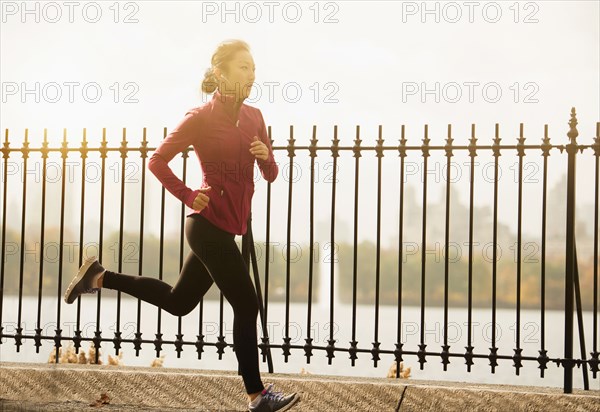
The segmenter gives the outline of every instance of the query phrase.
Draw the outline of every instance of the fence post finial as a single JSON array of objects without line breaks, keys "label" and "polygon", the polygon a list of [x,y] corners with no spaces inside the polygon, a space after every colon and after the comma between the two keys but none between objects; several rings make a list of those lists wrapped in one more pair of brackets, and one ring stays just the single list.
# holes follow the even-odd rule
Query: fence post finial
[{"label": "fence post finial", "polygon": [[576,201],[576,181],[575,177],[576,173],[576,163],[577,145],[576,138],[578,134],[576,127],[577,123],[575,108],[571,108],[571,117],[569,123],[570,129],[567,135],[571,141],[566,147],[568,155],[567,166],[566,209],[565,268],[565,320],[564,327],[565,331],[564,340],[564,358],[562,363],[564,370],[564,393],[572,393],[573,383],[573,368],[575,363],[573,359],[573,325],[575,274],[577,265],[575,251]]},{"label": "fence post finial", "polygon": [[571,112],[571,118],[569,122],[570,129],[566,136],[568,136],[570,140],[570,144],[577,144],[576,139],[578,135],[578,132],[576,126],[578,124],[576,116],[576,111],[575,107],[572,107]]}]

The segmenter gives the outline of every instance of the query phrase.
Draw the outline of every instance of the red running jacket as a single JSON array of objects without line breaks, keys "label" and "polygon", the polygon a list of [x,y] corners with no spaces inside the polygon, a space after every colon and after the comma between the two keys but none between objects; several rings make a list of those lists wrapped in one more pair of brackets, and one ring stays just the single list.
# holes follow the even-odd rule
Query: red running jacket
[{"label": "red running jacket", "polygon": [[[200,164],[203,175],[201,188],[210,186],[211,190],[205,192],[210,199],[208,205],[201,211],[194,211],[186,215],[200,214],[216,226],[230,233],[240,235],[245,234],[254,190],[254,167],[256,162],[264,179],[272,183],[278,175],[278,166],[274,159],[272,149],[262,114],[259,109],[242,104],[236,112],[233,96],[220,94],[217,89],[210,101],[201,106],[189,110],[184,118],[160,144],[149,159],[148,168],[169,192],[192,209],[193,201],[200,191],[190,189],[173,172],[168,164],[175,156],[192,145]],[[269,154],[266,160],[257,159],[248,151],[255,135],[268,147]]]}]

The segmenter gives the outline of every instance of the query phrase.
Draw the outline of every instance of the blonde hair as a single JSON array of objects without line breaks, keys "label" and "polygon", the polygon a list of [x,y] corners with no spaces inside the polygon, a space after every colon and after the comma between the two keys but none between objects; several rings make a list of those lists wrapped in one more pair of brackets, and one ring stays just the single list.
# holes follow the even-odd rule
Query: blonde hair
[{"label": "blonde hair", "polygon": [[214,92],[218,88],[219,82],[214,72],[214,68],[218,68],[226,73],[228,69],[228,63],[232,60],[234,55],[239,51],[251,51],[249,46],[245,41],[234,39],[226,40],[220,43],[214,53],[211,59],[211,67],[206,70],[204,76],[201,87],[202,92],[209,94]]}]

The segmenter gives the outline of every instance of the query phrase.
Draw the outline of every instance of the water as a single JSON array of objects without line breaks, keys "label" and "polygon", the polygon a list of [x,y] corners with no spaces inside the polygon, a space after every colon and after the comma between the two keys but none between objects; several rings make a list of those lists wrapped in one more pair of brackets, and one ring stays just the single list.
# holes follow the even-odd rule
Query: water
[{"label": "water", "polygon": [[[467,372],[464,358],[452,358],[447,371],[443,371],[440,357],[430,356],[421,371],[416,356],[404,355],[404,365],[411,368],[411,378],[417,379],[559,387],[563,386],[563,369],[549,362],[545,378],[540,378],[537,361],[524,361],[518,377],[510,360],[501,360],[493,375],[487,359],[475,359],[471,372]],[[394,359],[392,354],[382,354],[376,368],[369,353],[359,353],[356,365],[352,368],[348,353],[337,352],[330,366],[324,350],[313,350],[313,357],[308,365],[302,349],[293,349],[286,364],[281,349],[272,349],[274,372],[299,373],[302,368],[314,374],[373,377],[385,377]],[[231,348],[226,348],[223,359],[219,361],[216,347],[206,347],[199,361],[194,345],[185,345],[179,359],[173,345],[164,344],[161,354],[165,356],[163,366],[215,370],[237,370],[237,361]],[[36,362],[46,363],[53,348],[53,340],[42,340],[41,353],[36,353],[33,340],[26,339],[17,353],[13,338],[3,338],[0,354],[1,361]],[[520,339],[523,356],[538,356],[542,337],[539,312],[523,310],[521,314],[521,330]],[[514,310],[500,308],[497,312],[496,331],[498,354],[512,356],[516,337],[516,316]],[[471,343],[475,353],[488,354],[491,343],[491,310],[475,309],[472,313]],[[467,344],[467,309],[450,308],[449,313],[448,342],[451,352],[463,353]],[[564,314],[559,311],[546,311],[546,347],[549,357],[560,357],[563,353]],[[357,306],[356,339],[360,349],[371,349],[375,338],[375,308],[371,306]],[[425,309],[425,341],[428,351],[440,352],[443,344],[443,308],[430,308]],[[403,307],[401,332],[405,350],[416,351],[420,342],[420,307]],[[381,349],[394,350],[397,334],[397,308],[384,306],[379,309],[379,340]],[[338,347],[348,347],[352,337],[352,306],[336,303],[334,311],[334,338]],[[117,326],[117,307],[116,292],[104,289],[101,301],[100,327],[104,338],[112,338]],[[292,345],[304,345],[308,330],[306,304],[291,304],[289,310],[289,335]],[[326,346],[330,335],[329,310],[327,306],[315,305],[312,310],[311,335],[315,346]],[[285,305],[281,303],[269,303],[267,318],[268,331],[272,343],[281,344],[285,335]],[[123,294],[121,302],[120,330],[124,339],[132,339],[136,331],[137,301]],[[219,334],[219,301],[205,301],[202,333],[206,342],[216,342]],[[134,366],[149,366],[156,355],[153,344],[144,344],[137,358],[132,343],[122,343],[123,364]],[[81,329],[84,337],[93,337],[96,327],[97,295],[84,295],[82,299]],[[53,337],[56,326],[57,298],[43,297],[41,310],[43,334]],[[141,314],[141,330],[144,339],[153,339],[157,329],[157,308],[142,301]],[[18,297],[4,296],[2,325],[6,334],[14,333],[17,323]],[[37,297],[25,297],[23,301],[22,324],[25,334],[33,334],[36,327]],[[63,336],[72,336],[75,330],[77,305],[66,305],[61,301],[61,314],[60,325]],[[199,330],[199,307],[180,320],[184,340],[195,341]],[[164,340],[174,340],[178,326],[178,318],[162,310],[161,332]],[[232,344],[232,310],[225,300],[223,330],[227,343]],[[587,357],[592,349],[592,312],[584,312]],[[107,364],[107,354],[116,355],[112,343],[104,342],[101,349],[101,359]],[[582,370],[577,367],[574,371],[574,387],[583,388]],[[593,380],[590,372],[590,388],[599,389],[599,379]],[[580,357],[579,343],[576,335],[574,343],[574,355]],[[268,372],[267,363],[261,363],[261,372]],[[83,348],[86,352],[90,344],[84,341]]]}]

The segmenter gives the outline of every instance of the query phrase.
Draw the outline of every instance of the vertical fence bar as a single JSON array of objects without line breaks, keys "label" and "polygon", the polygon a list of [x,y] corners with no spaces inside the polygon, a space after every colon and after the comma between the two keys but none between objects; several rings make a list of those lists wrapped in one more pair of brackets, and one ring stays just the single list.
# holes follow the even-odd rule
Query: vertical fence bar
[{"label": "vertical fence bar", "polygon": [[600,122],[596,123],[596,135],[593,147],[595,158],[595,195],[594,218],[593,268],[593,280],[594,284],[593,293],[593,351],[591,354],[590,364],[594,380],[597,376],[597,372],[599,371],[600,355],[598,351],[598,271],[599,257],[598,253],[599,235],[599,207],[600,195],[599,191],[600,183]]},{"label": "vertical fence bar", "polygon": [[198,320],[198,333],[196,336],[196,340],[194,344],[196,348],[197,355],[200,360],[204,351],[204,335],[202,334],[203,314],[203,303],[204,299],[202,297],[199,304],[198,315],[199,313]]},{"label": "vertical fence bar", "polygon": [[360,147],[361,140],[359,138],[357,128],[357,134],[354,147],[353,148],[353,155],[355,159],[354,176],[354,204],[353,227],[353,270],[352,277],[353,281],[352,298],[352,339],[349,350],[350,355],[351,365],[355,367],[355,362],[357,358],[358,348],[358,343],[356,339],[356,311],[357,307],[356,303],[357,293],[357,273],[358,251],[358,208],[359,204],[358,200],[359,196],[359,160],[361,156]]},{"label": "vertical fence bar", "polygon": [[[21,215],[21,235],[20,258],[19,282],[18,303],[18,315],[17,326],[15,336],[15,341],[17,348],[18,353],[22,344],[22,333],[23,329],[21,325],[22,313],[22,309],[24,265],[25,228],[26,208],[26,197],[27,177],[27,173],[23,173],[23,180],[22,208]],[[21,151],[23,156],[23,170],[27,171],[27,162],[29,154],[28,129],[25,129],[25,137]],[[58,360],[58,347],[56,350],[56,356]]]},{"label": "vertical fence bar", "polygon": [[[265,229],[266,233],[265,238],[266,247],[265,254],[265,269],[264,314],[264,321],[266,325],[268,317],[268,309],[269,277],[269,266],[270,258],[269,260],[270,244],[270,218],[271,196],[271,182],[267,182],[266,228]],[[270,359],[270,352],[266,352],[270,341],[265,330],[263,330],[262,342],[261,351],[262,349],[263,363],[266,359],[269,363],[269,372],[273,373],[272,362],[268,360]],[[271,126],[268,126],[268,136],[271,143],[272,148],[274,140],[272,138]]]},{"label": "vertical fence bar", "polygon": [[[179,246],[180,244],[179,253],[179,272],[181,273],[183,266],[185,257],[184,252],[185,243],[186,243],[185,234],[186,204],[181,202],[180,207],[180,231]],[[181,358],[181,353],[183,349],[183,338],[184,334],[182,332],[182,316],[177,316],[177,320],[178,324],[176,337],[174,343],[177,354],[177,358]],[[190,150],[188,146],[182,153],[183,163],[182,181],[186,186],[187,182],[187,161]]]},{"label": "vertical fence bar", "polygon": [[578,132],[576,128],[577,122],[575,108],[571,108],[571,117],[569,123],[570,129],[567,135],[569,138],[569,142],[566,146],[566,150],[568,155],[567,178],[566,223],[566,251],[565,272],[566,276],[565,283],[565,324],[564,347],[564,357],[563,361],[564,373],[564,393],[572,393],[573,385],[573,369],[574,365],[573,356],[573,324],[574,284],[575,258],[574,254],[575,244],[575,182],[576,162],[577,144],[576,139]]},{"label": "vertical fence bar", "polygon": [[[256,285],[256,289],[261,326],[263,330],[263,336],[267,342],[269,338],[267,322],[264,311],[261,285],[257,260],[251,223],[252,218],[251,213],[248,222],[248,242],[250,246],[249,248],[255,285]],[[259,347],[262,351],[266,352],[269,373],[273,373],[273,366],[270,348],[271,347],[260,344]],[[241,375],[241,369],[238,364],[238,371]]]},{"label": "vertical fence bar", "polygon": [[449,253],[450,221],[450,206],[451,174],[451,159],[453,155],[452,142],[453,144],[451,125],[448,123],[446,144],[445,149],[447,161],[446,162],[446,177],[445,210],[445,245],[444,268],[444,305],[443,310],[444,314],[443,327],[443,333],[444,339],[442,347],[442,358],[443,370],[447,372],[447,366],[450,362],[449,355],[450,346],[448,344],[448,305],[449,283]]},{"label": "vertical fence bar", "polygon": [[402,292],[403,270],[403,233],[404,189],[406,146],[407,141],[405,138],[405,125],[401,125],[401,136],[398,148],[400,160],[399,193],[399,223],[398,232],[399,236],[398,243],[398,279],[397,302],[397,338],[394,352],[396,364],[396,378],[398,378],[400,373],[400,363],[403,359],[402,355],[403,347],[401,331],[402,325]]},{"label": "vertical fence bar", "polygon": [[[148,153],[147,130],[145,126],[143,129],[143,136],[140,149],[140,157],[142,162],[141,173],[141,184],[140,205],[141,209],[140,214],[139,256],[138,267],[138,275],[142,277],[143,269],[143,255],[144,233],[145,192],[146,182],[146,161]],[[142,335],[141,331],[141,299],[137,299],[136,331],[133,341],[135,352],[138,357],[141,350]]]},{"label": "vertical fence bar", "polygon": [[[335,247],[335,208],[337,172],[337,161],[339,146],[339,141],[337,137],[338,126],[334,124],[334,135],[333,144],[331,148],[332,151],[333,163],[332,198],[331,203],[331,219],[330,242],[330,248],[331,252],[330,259],[330,314],[329,327],[330,325],[328,344],[326,347],[327,356],[329,365],[331,365],[334,357],[335,345],[336,340],[333,339],[334,331],[334,267],[335,259],[334,255]],[[357,127],[357,135],[358,133],[358,125]]]},{"label": "vertical fence bar", "polygon": [[287,148],[290,163],[289,172],[288,191],[287,224],[287,232],[286,243],[287,247],[286,256],[286,291],[285,314],[285,335],[283,338],[284,343],[282,345],[285,362],[287,363],[290,352],[290,344],[291,338],[289,335],[289,327],[290,283],[291,246],[291,233],[292,211],[293,179],[293,165],[295,154],[294,142],[295,144],[293,125],[290,125],[290,135]]},{"label": "vertical fence bar", "polygon": [[198,316],[198,333],[196,336],[196,340],[194,344],[196,348],[197,356],[198,354],[198,359],[202,359],[202,354],[204,351],[204,346],[205,344],[204,339],[204,335],[202,334],[203,314],[203,303],[204,299],[202,298],[199,303]]},{"label": "vertical fence bar", "polygon": [[472,329],[472,307],[473,273],[473,230],[474,222],[473,218],[474,210],[474,188],[475,162],[477,143],[475,131],[475,124],[471,124],[471,137],[468,148],[469,152],[470,160],[469,213],[469,226],[468,267],[468,292],[467,329],[467,343],[465,357],[468,372],[470,372],[473,362]]},{"label": "vertical fence bar", "polygon": [[[312,355],[312,347],[311,326],[313,290],[313,270],[314,248],[314,174],[317,141],[316,134],[316,125],[313,125],[312,139],[311,139],[309,148],[310,162],[310,187],[309,210],[310,214],[309,221],[309,243],[310,247],[309,254],[309,269],[308,299],[307,303],[308,307],[307,314],[307,336],[305,340],[304,350],[308,365]],[[323,276],[320,272],[318,276]]]},{"label": "vertical fence bar", "polygon": [[379,352],[380,342],[378,341],[379,323],[379,310],[380,288],[380,262],[381,214],[381,178],[382,174],[381,169],[381,164],[383,155],[383,149],[382,126],[379,124],[379,134],[376,149],[376,155],[378,159],[377,197],[377,214],[376,265],[375,306],[375,319],[374,326],[375,326],[373,347],[371,352],[375,367],[377,367],[377,363],[380,359]]},{"label": "vertical fence bar", "polygon": [[422,205],[423,209],[422,214],[422,231],[421,254],[421,291],[420,314],[420,341],[418,355],[421,370],[424,370],[424,364],[426,361],[426,355],[425,350],[426,346],[425,341],[425,312],[426,260],[426,251],[427,203],[427,183],[428,177],[427,168],[429,153],[428,125],[424,125],[424,137],[422,140],[423,143],[421,147],[423,159],[423,184]]},{"label": "vertical fence bar", "polygon": [[[127,151],[126,128],[123,128],[121,145],[119,149],[121,160],[121,175],[119,217],[119,246],[118,270],[119,274],[123,272],[122,262],[123,258],[123,237],[124,215],[125,185],[125,171],[126,167]],[[115,355],[119,356],[119,350],[121,346],[121,332],[120,328],[121,318],[121,291],[118,291],[117,296],[117,300],[116,329],[114,333],[113,343],[115,351]]]},{"label": "vertical fence bar", "polygon": [[522,195],[523,173],[523,158],[525,155],[525,150],[524,146],[525,140],[523,133],[523,123],[521,123],[517,148],[519,160],[518,161],[518,207],[517,237],[516,256],[517,269],[516,290],[516,316],[515,347],[513,358],[516,375],[519,375],[522,364],[521,359],[522,349],[520,343],[521,321],[520,317],[521,311],[521,290],[522,268]]},{"label": "vertical fence bar", "polygon": [[44,131],[44,135],[41,152],[42,154],[42,179],[41,212],[40,247],[41,247],[40,262],[38,272],[39,281],[38,286],[37,318],[36,323],[35,335],[34,339],[36,348],[36,353],[39,353],[39,350],[42,344],[41,339],[42,334],[41,317],[42,292],[43,286],[44,249],[45,241],[45,220],[46,198],[46,173],[48,153],[47,129],[45,127]]},{"label": "vertical fence bar", "polygon": [[197,352],[198,359],[202,359],[202,354],[204,351],[204,347],[206,343],[204,340],[205,335],[202,333],[203,329],[204,301],[204,296],[202,296],[199,303],[198,314],[198,331],[196,336],[196,340],[194,344]]},{"label": "vertical fence bar", "polygon": [[579,278],[576,247],[575,245],[574,250],[574,258],[575,262],[574,273],[574,284],[575,300],[577,315],[579,335],[579,339],[581,354],[581,367],[583,375],[584,390],[589,390],[589,382],[587,370],[586,352],[582,308],[580,287]]},{"label": "vertical fence bar", "polygon": [[3,144],[2,150],[4,162],[3,175],[3,194],[2,217],[2,239],[0,257],[1,255],[0,276],[0,345],[3,343],[1,338],[3,335],[3,331],[4,327],[2,326],[4,293],[5,270],[6,264],[5,265],[6,233],[7,198],[8,188],[8,183],[7,179],[8,175],[8,164],[10,151],[9,150],[9,129],[5,129],[5,140]]},{"label": "vertical fence bar", "polygon": [[542,220],[541,259],[541,281],[540,288],[541,292],[540,307],[540,334],[541,334],[539,355],[538,359],[540,372],[540,377],[544,377],[548,361],[547,351],[545,345],[545,307],[546,301],[545,297],[546,287],[546,228],[547,206],[547,182],[548,158],[551,147],[550,140],[548,136],[548,125],[544,125],[544,137],[542,143],[543,167]]},{"label": "vertical fence bar", "polygon": [[497,360],[498,356],[496,344],[496,328],[497,324],[496,320],[497,284],[497,262],[498,258],[497,254],[498,250],[497,240],[498,230],[498,191],[499,169],[499,157],[501,156],[500,149],[501,138],[499,136],[499,124],[495,123],[495,136],[492,147],[494,159],[494,175],[493,218],[493,247],[492,270],[492,334],[490,352],[489,356],[491,371],[493,374],[498,365]]},{"label": "vertical fence bar", "polygon": [[[81,267],[83,263],[83,248],[84,242],[83,238],[84,234],[85,219],[85,194],[86,172],[86,164],[88,148],[87,147],[87,131],[85,127],[83,130],[83,140],[81,144],[80,151],[82,166],[81,181],[81,197],[80,216],[79,239],[78,267]],[[77,303],[77,314],[75,334],[73,338],[76,353],[79,353],[79,349],[81,346],[82,339],[80,326],[81,314],[81,300],[78,296]]]},{"label": "vertical fence bar", "polygon": [[[165,203],[165,188],[162,184],[161,191],[161,216],[159,240],[159,280],[163,280],[164,252],[164,237]],[[160,358],[160,352],[162,348],[162,336],[161,329],[162,309],[157,306],[157,325],[155,334],[155,338],[153,342],[156,354],[156,358]],[[163,141],[167,135],[167,130],[166,126],[163,130]]]},{"label": "vertical fence bar", "polygon": [[[61,205],[59,237],[59,245],[64,245],[64,220],[65,198],[65,190],[66,192],[65,180],[66,162],[68,155],[67,131],[64,128],[63,133],[63,140],[61,148],[62,165],[61,180]],[[63,257],[63,247],[60,247],[59,252],[58,282],[57,289],[57,309],[56,326],[54,340],[57,351],[57,358],[58,356],[58,348],[62,346],[62,335],[61,337],[62,330],[60,327],[61,323],[62,291],[62,279]]]},{"label": "vertical fence bar", "polygon": [[[102,128],[102,139],[99,150],[101,159],[101,178],[100,201],[100,214],[99,237],[98,261],[102,265],[103,257],[103,240],[104,218],[104,203],[105,191],[106,169],[106,160],[108,148],[107,149],[106,132],[106,128]],[[98,290],[97,299],[96,326],[95,334],[93,339],[94,347],[94,363],[99,363],[99,353],[102,339],[100,327],[101,300],[102,294],[102,290]]]},{"label": "vertical fence bar", "polygon": [[223,291],[219,291],[219,336],[217,337],[217,341],[215,345],[220,360],[222,359],[225,349],[228,345],[225,339],[224,332],[224,296],[222,292]]}]

